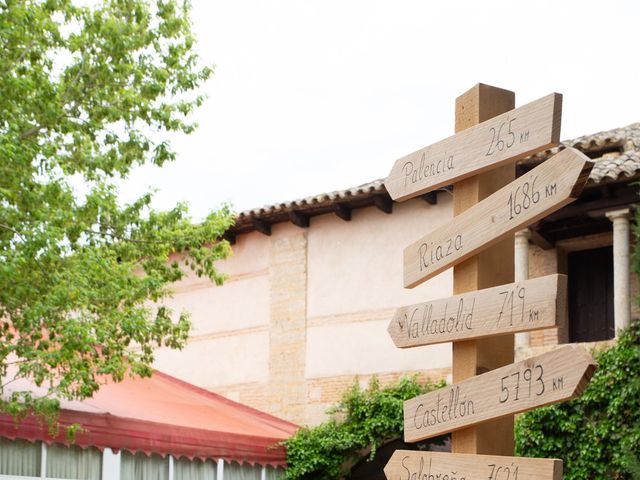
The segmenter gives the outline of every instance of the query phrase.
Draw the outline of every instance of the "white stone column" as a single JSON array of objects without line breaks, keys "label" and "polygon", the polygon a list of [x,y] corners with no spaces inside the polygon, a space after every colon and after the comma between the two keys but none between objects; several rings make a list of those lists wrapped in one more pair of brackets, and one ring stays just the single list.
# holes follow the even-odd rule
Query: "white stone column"
[{"label": "white stone column", "polygon": [[[529,240],[531,235],[528,229],[519,230],[515,235],[515,240],[514,257],[515,265],[514,278],[516,282],[527,280],[529,277]],[[515,334],[515,344],[516,348],[528,348],[530,345],[530,332],[523,332]]]},{"label": "white stone column", "polygon": [[607,212],[606,215],[613,223],[613,247],[614,291],[614,315],[616,336],[618,335],[618,331],[625,328],[629,325],[631,316],[630,299],[630,222],[629,224],[630,211],[629,207],[624,209]]}]

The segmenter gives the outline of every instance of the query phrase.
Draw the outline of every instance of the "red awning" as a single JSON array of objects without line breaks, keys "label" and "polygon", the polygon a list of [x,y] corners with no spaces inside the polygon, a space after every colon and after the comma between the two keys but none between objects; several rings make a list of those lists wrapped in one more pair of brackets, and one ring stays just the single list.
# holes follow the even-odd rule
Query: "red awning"
[{"label": "red awning", "polygon": [[[63,426],[78,423],[87,431],[77,433],[75,444],[84,447],[123,449],[135,452],[156,453],[162,455],[170,454],[178,457],[219,459],[265,465],[285,466],[285,450],[279,443],[292,435],[299,428],[293,424],[156,371],[151,378],[126,379],[120,383],[107,382],[92,398],[81,402],[63,402],[60,421]],[[0,435],[4,437],[65,443],[64,431],[54,438],[48,434],[47,427],[35,418],[29,416],[16,427],[10,415],[0,415]]]}]

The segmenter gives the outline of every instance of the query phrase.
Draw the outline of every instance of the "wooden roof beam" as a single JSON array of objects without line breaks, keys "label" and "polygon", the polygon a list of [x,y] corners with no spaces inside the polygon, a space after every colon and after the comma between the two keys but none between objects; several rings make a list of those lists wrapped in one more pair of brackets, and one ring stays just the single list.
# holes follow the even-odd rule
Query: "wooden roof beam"
[{"label": "wooden roof beam", "polygon": [[530,235],[531,233],[530,239],[533,244],[545,250],[553,248],[555,243],[540,231],[540,227],[545,224],[543,220],[529,227]]},{"label": "wooden roof beam", "polygon": [[333,206],[334,213],[340,218],[345,221],[351,221],[351,215],[352,211],[351,207],[350,207],[345,204],[336,203]]},{"label": "wooden roof beam", "polygon": [[223,239],[228,241],[230,245],[235,245],[236,243],[237,237],[236,239],[236,234],[228,231],[224,233],[222,237]]},{"label": "wooden roof beam", "polygon": [[301,228],[305,228],[309,227],[310,223],[310,216],[306,214],[299,212],[295,211],[291,211],[289,214],[289,218],[292,223],[297,226]]},{"label": "wooden roof beam", "polygon": [[437,196],[437,191],[431,191],[421,196],[422,199],[426,202],[431,205],[435,205],[438,203]]},{"label": "wooden roof beam", "polygon": [[374,204],[378,209],[387,214],[391,214],[393,209],[393,202],[389,196],[383,195],[377,195],[373,197]]},{"label": "wooden roof beam", "polygon": [[265,235],[270,236],[271,234],[271,225],[264,221],[260,219],[255,218],[254,220],[253,218],[253,225],[255,229],[256,230],[261,233]]}]

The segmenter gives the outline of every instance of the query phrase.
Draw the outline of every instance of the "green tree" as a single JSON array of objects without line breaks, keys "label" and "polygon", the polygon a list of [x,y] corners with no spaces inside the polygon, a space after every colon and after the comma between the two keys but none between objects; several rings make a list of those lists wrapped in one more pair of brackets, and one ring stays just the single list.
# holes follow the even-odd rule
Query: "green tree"
[{"label": "green tree", "polygon": [[[199,66],[189,20],[189,3],[176,0],[108,0],[75,4],[70,0],[0,0],[0,338],[1,410],[20,416],[29,411],[54,415],[59,407],[58,398],[81,399],[92,396],[104,375],[120,381],[128,370],[135,375],[150,376],[154,347],[182,348],[190,328],[187,313],[172,321],[172,312],[160,305],[172,283],[182,278],[190,269],[219,283],[223,280],[213,263],[229,253],[229,245],[220,238],[233,219],[224,207],[194,226],[184,204],[164,213],[152,210],[150,193],[125,206],[118,201],[117,182],[137,166],[148,163],[159,166],[176,157],[165,137],[172,132],[191,133],[195,127],[187,117],[203,100],[198,89],[213,71]],[[46,394],[38,397],[15,388],[20,377],[45,387]],[[84,185],[80,194],[71,186],[80,182]]]}]

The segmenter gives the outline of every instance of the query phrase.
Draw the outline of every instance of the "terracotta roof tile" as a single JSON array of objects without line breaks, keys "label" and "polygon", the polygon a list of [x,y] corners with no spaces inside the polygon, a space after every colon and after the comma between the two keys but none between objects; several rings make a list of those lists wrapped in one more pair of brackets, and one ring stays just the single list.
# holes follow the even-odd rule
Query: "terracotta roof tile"
[{"label": "terracotta roof tile", "polygon": [[[595,184],[605,181],[613,181],[633,177],[640,174],[640,123],[634,123],[627,126],[580,137],[562,142],[560,146],[541,152],[519,162],[525,164],[536,164],[548,158],[566,147],[573,147],[582,151],[596,161],[590,177],[590,183]],[[287,221],[290,212],[312,216],[329,212],[334,204],[346,204],[355,208],[371,205],[374,196],[389,196],[383,183],[383,178],[354,187],[307,197],[301,199],[269,205],[244,211],[238,214],[236,224],[232,231],[238,232],[252,230],[251,221],[262,220],[272,223]]]}]

